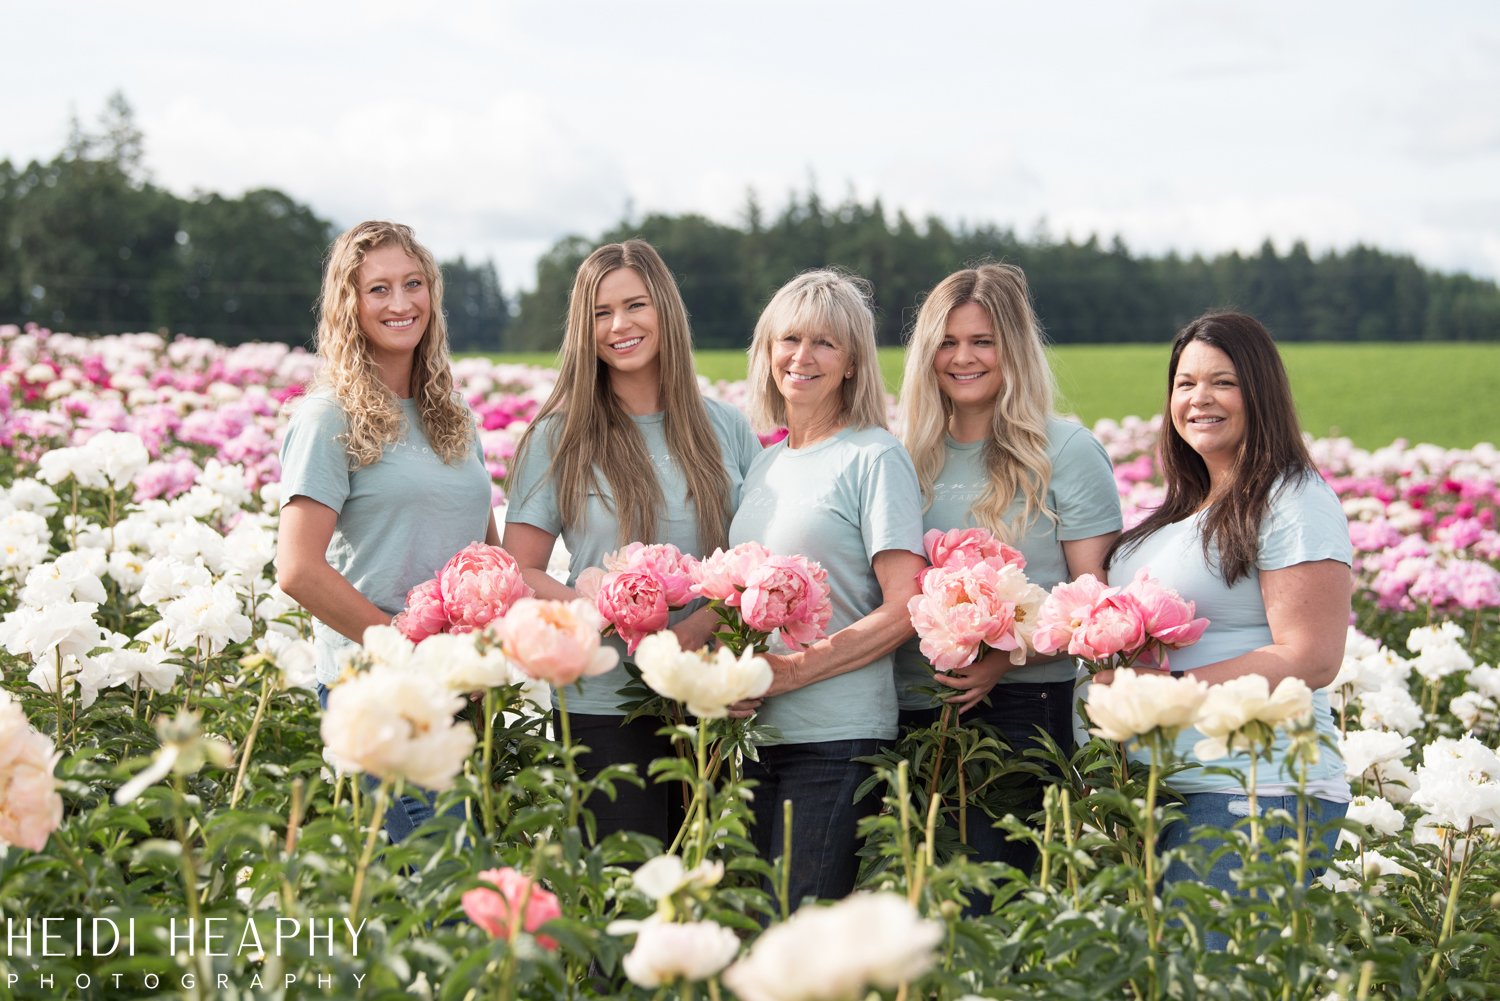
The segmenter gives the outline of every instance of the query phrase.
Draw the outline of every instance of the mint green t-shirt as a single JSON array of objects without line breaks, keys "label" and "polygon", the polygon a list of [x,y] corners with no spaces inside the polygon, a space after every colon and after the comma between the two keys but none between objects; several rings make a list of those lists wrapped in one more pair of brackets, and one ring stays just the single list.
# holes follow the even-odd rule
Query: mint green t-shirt
[{"label": "mint green t-shirt", "polygon": [[[327,562],[378,608],[393,615],[403,609],[408,591],[429,579],[459,550],[486,537],[491,511],[491,482],[476,433],[472,452],[454,466],[446,463],[433,451],[423,429],[415,400],[400,400],[405,429],[400,441],[386,446],[379,461],[351,472],[344,439],[349,426],[343,410],[330,393],[318,392],[298,402],[280,449],[282,502],[303,495],[339,513],[326,555]],[[317,656],[316,677],[329,685],[337,678],[339,653],[357,644],[314,619],[313,630]]]},{"label": "mint green t-shirt", "polygon": [[[897,439],[883,428],[846,429],[806,447],[794,450],[783,441],[762,451],[747,473],[740,505],[729,531],[731,545],[755,540],[779,555],[802,555],[819,562],[828,574],[832,608],[830,635],[864,617],[882,603],[882,592],[871,562],[876,553],[896,549],[922,554],[921,496],[913,464]],[[890,654],[855,670],[764,701],[758,721],[776,728],[785,743],[808,743],[849,739],[893,739],[896,734],[897,705]]]},{"label": "mint green t-shirt", "polygon": [[[1048,589],[1070,579],[1062,543],[1121,531],[1122,525],[1120,498],[1107,453],[1088,429],[1054,416],[1047,423],[1047,453],[1053,467],[1046,493],[1046,504],[1057,516],[1057,522],[1040,515],[1033,520],[1020,540],[1010,543],[1026,557],[1025,575],[1031,582]],[[974,527],[973,506],[981,499],[988,481],[981,441],[962,443],[946,439],[944,465],[933,485],[933,500],[923,519],[924,531]],[[898,650],[895,661],[902,710],[929,708],[936,703],[927,692],[934,686],[932,669],[914,638]],[[1074,680],[1076,667],[1070,658],[1034,661],[1007,673],[999,683],[1042,683]],[[1019,498],[1005,512],[1007,523],[1020,516],[1025,506]]]},{"label": "mint green t-shirt", "polygon": [[[601,566],[605,555],[622,547],[617,519],[610,503],[607,484],[600,477],[601,494],[589,494],[582,520],[576,524],[563,525],[553,482],[549,476],[557,417],[548,416],[530,437],[526,453],[517,456],[508,486],[510,501],[506,514],[506,523],[524,523],[562,537],[570,555],[568,586],[573,586],[581,572],[591,566]],[[667,445],[663,413],[631,417],[644,440],[665,502],[654,539],[626,540],[673,544],[684,553],[701,556],[697,514],[688,496],[686,479]],[[731,509],[738,503],[743,476],[762,447],[741,411],[714,400],[704,400],[729,480]],[[566,698],[569,713],[624,716],[622,690],[631,680],[623,664],[626,657],[624,642],[613,636],[606,640],[618,650],[623,663],[607,674],[585,679],[567,689]],[[692,612],[692,606],[672,614],[674,624]]]}]

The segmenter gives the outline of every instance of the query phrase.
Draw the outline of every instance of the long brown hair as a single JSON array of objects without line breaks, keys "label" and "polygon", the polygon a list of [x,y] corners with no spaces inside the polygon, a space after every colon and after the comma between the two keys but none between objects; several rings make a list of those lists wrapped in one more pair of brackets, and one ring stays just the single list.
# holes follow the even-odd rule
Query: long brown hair
[{"label": "long brown hair", "polygon": [[[904,443],[914,462],[926,505],[931,506],[933,487],[946,458],[945,437],[953,411],[952,402],[940,391],[934,368],[934,359],[945,337],[948,319],[954,309],[972,302],[984,309],[992,326],[1003,383],[993,409],[990,431],[982,450],[989,481],[973,510],[977,523],[1005,541],[1019,540],[1038,516],[1057,521],[1046,502],[1052,468],[1047,452],[1049,419],[1053,414],[1054,380],[1047,360],[1042,332],[1034,311],[1024,273],[1013,265],[989,263],[955,272],[938,284],[922,303],[907,347],[901,398]],[[1018,496],[1024,505],[1014,524],[1004,523],[1004,514]]]},{"label": "long brown hair", "polygon": [[608,485],[622,545],[631,541],[654,542],[665,501],[642,435],[612,390],[607,367],[597,354],[594,315],[598,287],[607,274],[626,266],[640,275],[657,315],[664,432],[670,453],[686,479],[688,497],[695,509],[703,554],[726,545],[730,507],[730,485],[721,450],[696,380],[688,315],[676,283],[657,251],[648,243],[635,239],[599,247],[580,265],[572,288],[557,383],[518,445],[518,455],[524,453],[544,418],[556,413],[560,427],[546,432],[552,439],[552,456],[548,474],[554,484],[562,523],[575,524],[583,517],[589,491],[600,492],[600,475]]},{"label": "long brown hair", "polygon": [[1234,365],[1244,407],[1245,433],[1232,466],[1231,481],[1218,490],[1203,519],[1202,542],[1205,559],[1217,548],[1219,573],[1228,586],[1249,575],[1258,557],[1260,527],[1278,483],[1317,474],[1300,432],[1289,380],[1275,343],[1264,327],[1251,316],[1234,312],[1209,312],[1192,321],[1180,330],[1173,341],[1167,380],[1167,400],[1158,453],[1167,490],[1165,502],[1137,526],[1121,535],[1107,556],[1106,565],[1160,529],[1189,517],[1210,499],[1210,479],[1205,461],[1177,432],[1171,418],[1171,398],[1181,353],[1194,340],[1223,351]]}]

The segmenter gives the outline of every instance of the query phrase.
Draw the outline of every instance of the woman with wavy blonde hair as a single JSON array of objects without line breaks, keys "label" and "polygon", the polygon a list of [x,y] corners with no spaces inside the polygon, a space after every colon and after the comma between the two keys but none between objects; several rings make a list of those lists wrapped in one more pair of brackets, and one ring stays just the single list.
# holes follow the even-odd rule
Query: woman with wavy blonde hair
[{"label": "woman with wavy blonde hair", "polygon": [[[986,264],[949,275],[925,297],[908,344],[901,396],[904,441],[916,468],[925,503],[924,530],[982,527],[1023,553],[1029,579],[1047,589],[1087,572],[1103,577],[1103,558],[1122,527],[1120,503],[1107,453],[1088,430],[1053,414],[1053,378],[1023,271],[1006,264]],[[961,671],[935,674],[914,641],[898,652],[896,669],[904,724],[925,725],[937,720],[940,705],[932,691],[933,680],[955,690],[946,703],[996,727],[1018,753],[1034,740],[1039,726],[1065,751],[1071,750],[1074,664],[1066,658],[1035,658],[1014,668],[1006,655],[994,652]],[[971,847],[982,859],[1006,861],[1026,871],[1036,856],[1028,844],[1008,841],[986,825],[970,824]],[[1031,809],[1040,806],[1042,787],[1038,779],[1026,793]]]},{"label": "woman with wavy blonde hair", "polygon": [[[504,542],[539,597],[572,598],[581,571],[602,565],[604,555],[631,542],[672,543],[685,553],[703,555],[724,544],[744,473],[760,447],[742,413],[701,395],[695,373],[689,317],[674,279],[654,247],[638,239],[599,247],[580,265],[572,288],[556,386],[521,440],[510,483]],[[613,672],[567,689],[570,733],[591,750],[580,761],[587,774],[613,764],[633,764],[643,780],[652,761],[674,753],[651,717],[624,722],[629,680],[624,645],[614,638],[622,663]],[[615,799],[591,802],[598,837],[627,829],[671,841],[682,806],[669,785],[652,783],[643,789],[617,782]],[[708,643],[716,621],[710,611],[674,613],[672,626],[685,650]],[[566,585],[549,578],[545,570],[559,535],[571,557]]]},{"label": "woman with wavy blonde hair", "polygon": [[[434,259],[405,225],[373,221],[358,224],[338,237],[327,256],[316,345],[324,365],[317,384],[297,406],[282,445],[282,505],[276,562],[278,585],[313,615],[320,700],[337,677],[339,653],[358,644],[369,626],[389,624],[411,588],[433,576],[453,554],[475,541],[499,542],[491,507],[491,480],[483,462],[473,415],[454,392],[442,306],[442,278]],[[432,815],[429,797],[406,796],[387,813],[386,826],[395,842]]]}]

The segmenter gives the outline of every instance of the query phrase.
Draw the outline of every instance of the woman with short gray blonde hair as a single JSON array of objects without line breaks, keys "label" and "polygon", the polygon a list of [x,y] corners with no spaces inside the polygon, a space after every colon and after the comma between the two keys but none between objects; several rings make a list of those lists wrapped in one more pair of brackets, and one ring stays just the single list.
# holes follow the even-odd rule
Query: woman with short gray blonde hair
[{"label": "woman with short gray blonde hair", "polygon": [[754,838],[759,851],[768,859],[780,854],[785,839],[783,802],[792,802],[788,902],[843,897],[853,888],[858,869],[857,821],[877,808],[873,796],[854,801],[871,768],[855,759],[871,755],[896,735],[897,709],[890,654],[913,633],[906,609],[922,565],[920,500],[916,476],[905,450],[885,426],[885,400],[878,363],[868,283],[826,268],[797,276],[776,293],[759,319],[750,351],[750,412],[759,432],[784,423],[788,436],[760,453],[747,472],[739,508],[730,527],[730,544],[757,541],[777,555],[803,555],[823,565],[831,593],[830,635],[802,651],[768,655],[775,677],[766,699],[740,708],[759,708],[760,721],[780,736],[759,748],[759,761],[746,763],[746,776],[757,780]]}]

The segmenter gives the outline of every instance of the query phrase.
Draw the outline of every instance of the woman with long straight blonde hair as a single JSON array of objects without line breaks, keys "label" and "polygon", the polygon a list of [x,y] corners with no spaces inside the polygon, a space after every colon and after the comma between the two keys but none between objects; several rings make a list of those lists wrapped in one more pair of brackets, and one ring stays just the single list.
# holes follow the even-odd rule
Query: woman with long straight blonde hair
[{"label": "woman with long straight blonde hair", "polygon": [[[916,468],[925,503],[924,530],[982,527],[1026,556],[1025,574],[1046,589],[1088,572],[1103,577],[1103,558],[1122,528],[1121,505],[1107,453],[1088,430],[1053,414],[1053,379],[1023,271],[1011,265],[986,264],[949,275],[924,299],[908,345],[901,396],[904,441]],[[993,652],[963,670],[935,674],[913,641],[898,651],[896,672],[904,724],[918,726],[936,722],[942,708],[933,693],[933,680],[954,690],[945,703],[998,729],[1018,754],[1033,743],[1039,726],[1066,752],[1073,747],[1072,713],[1075,666],[1069,658],[1036,657],[1016,668],[1005,654]],[[981,859],[1005,861],[1025,871],[1035,862],[1035,851],[982,824],[969,824],[970,846]],[[1037,779],[1028,793],[1027,811],[1040,807],[1042,784]]]},{"label": "woman with long straight blonde hair", "polygon": [[[571,293],[557,384],[520,443],[510,484],[504,543],[540,598],[576,598],[574,585],[583,569],[601,565],[604,555],[631,542],[670,543],[689,554],[703,555],[724,544],[744,473],[760,446],[742,413],[699,393],[687,312],[673,277],[656,250],[642,240],[630,240],[597,248],[579,267]],[[674,752],[650,717],[625,723],[623,688],[629,683],[624,644],[615,639],[621,654],[621,667],[572,687],[566,693],[571,733],[590,749],[580,763],[589,774],[612,764],[634,764],[647,788],[618,783],[616,799],[591,803],[599,838],[624,829],[671,841],[682,807],[671,786],[649,782],[648,764]],[[708,610],[674,613],[672,626],[685,650],[708,643],[717,620]],[[562,536],[571,557],[567,584],[559,584],[545,573],[557,537]]]},{"label": "woman with long straight blonde hair", "polygon": [[[433,257],[405,225],[370,220],[339,235],[329,251],[322,289],[316,349],[324,364],[317,385],[297,405],[282,446],[282,501],[276,562],[278,585],[313,615],[320,702],[337,677],[339,652],[359,644],[367,627],[389,624],[413,587],[432,577],[454,554],[475,541],[499,542],[491,507],[492,480],[484,466],[473,414],[454,391],[442,305],[443,278]],[[432,816],[431,796],[405,796],[387,812],[386,827],[395,842]]]}]

